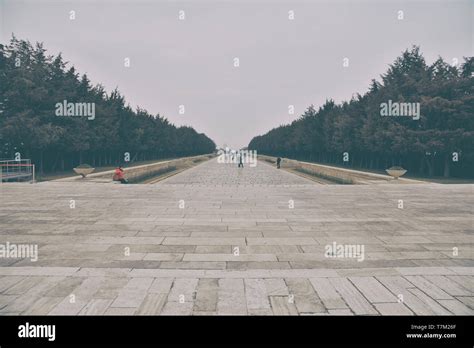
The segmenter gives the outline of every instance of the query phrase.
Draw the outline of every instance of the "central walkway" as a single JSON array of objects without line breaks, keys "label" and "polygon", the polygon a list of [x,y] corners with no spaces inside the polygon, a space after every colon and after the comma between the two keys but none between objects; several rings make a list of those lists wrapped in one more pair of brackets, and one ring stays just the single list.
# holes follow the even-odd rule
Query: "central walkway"
[{"label": "central walkway", "polygon": [[236,164],[221,164],[214,159],[203,164],[193,168],[162,182],[164,184],[194,185],[219,186],[246,185],[244,186],[255,185],[279,185],[312,185],[314,182],[309,180],[287,172],[283,170],[279,170],[260,160],[253,168],[248,164],[244,164],[244,168],[238,168]]},{"label": "central walkway", "polygon": [[[182,314],[186,315],[223,314],[473,314],[474,298],[472,215],[473,185],[321,185],[261,162],[255,167],[218,164],[215,158],[153,185],[121,185],[85,182],[48,182],[36,184],[0,184],[0,244],[38,244],[38,260],[11,258],[0,258],[0,314]],[[356,248],[364,253],[341,255],[325,253],[332,245]]]}]

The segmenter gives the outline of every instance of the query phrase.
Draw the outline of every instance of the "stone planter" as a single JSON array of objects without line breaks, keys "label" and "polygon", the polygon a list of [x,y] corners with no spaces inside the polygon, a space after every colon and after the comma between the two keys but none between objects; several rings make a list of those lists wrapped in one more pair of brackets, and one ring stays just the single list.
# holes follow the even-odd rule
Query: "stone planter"
[{"label": "stone planter", "polygon": [[393,168],[386,169],[386,172],[395,179],[397,179],[402,176],[408,171],[402,168],[395,168],[391,167]]},{"label": "stone planter", "polygon": [[88,175],[92,173],[95,169],[95,168],[90,167],[86,167],[80,168],[82,167],[76,167],[78,168],[73,168],[73,169],[75,173],[80,175],[84,178]]}]

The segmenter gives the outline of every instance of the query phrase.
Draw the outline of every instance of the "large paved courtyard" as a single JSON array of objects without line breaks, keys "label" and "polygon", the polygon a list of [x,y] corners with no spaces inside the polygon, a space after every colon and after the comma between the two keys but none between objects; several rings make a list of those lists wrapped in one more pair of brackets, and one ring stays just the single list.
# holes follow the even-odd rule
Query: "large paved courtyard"
[{"label": "large paved courtyard", "polygon": [[[374,315],[379,314],[474,314],[473,221],[473,185],[406,184],[354,185],[322,185],[261,162],[254,168],[220,164],[214,159],[153,185],[121,185],[105,183],[57,182],[0,185],[0,244],[38,244],[38,260],[0,257],[0,314],[180,314],[184,315],[221,314],[318,314]],[[359,255],[326,255],[326,247],[337,245],[364,249]]]}]

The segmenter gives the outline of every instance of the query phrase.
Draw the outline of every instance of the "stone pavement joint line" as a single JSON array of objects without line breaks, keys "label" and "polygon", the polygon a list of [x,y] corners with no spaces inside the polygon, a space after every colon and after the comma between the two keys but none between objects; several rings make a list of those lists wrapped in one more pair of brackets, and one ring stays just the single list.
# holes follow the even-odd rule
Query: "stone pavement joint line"
[{"label": "stone pavement joint line", "polygon": [[[473,185],[408,184],[404,185],[324,185],[259,162],[256,167],[238,168],[213,159],[152,185],[121,185],[85,182],[45,182],[32,185],[15,183],[0,185],[0,245],[38,245],[38,260],[34,263],[30,257],[0,257],[0,315],[28,314],[101,315],[417,315],[474,315]],[[334,246],[363,249],[363,255],[327,253]],[[399,200],[403,200],[403,209],[399,209]]]}]

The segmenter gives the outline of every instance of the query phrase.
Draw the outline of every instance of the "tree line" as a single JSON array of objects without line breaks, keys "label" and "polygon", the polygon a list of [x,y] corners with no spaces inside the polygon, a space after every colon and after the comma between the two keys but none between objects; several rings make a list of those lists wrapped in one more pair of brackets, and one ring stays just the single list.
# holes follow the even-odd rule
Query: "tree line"
[{"label": "tree line", "polygon": [[[449,64],[440,57],[432,65],[428,65],[416,45],[398,56],[381,77],[381,81],[372,80],[369,89],[365,94],[353,96],[351,100],[337,104],[330,99],[317,109],[312,105],[296,120],[290,124],[277,127],[265,134],[253,138],[248,147],[260,153],[322,163],[378,170],[382,170],[394,165],[403,166],[409,173],[425,176],[474,177],[474,110],[473,57],[464,58],[461,64]],[[407,105],[419,106],[420,113],[418,117],[402,117],[400,110],[390,116],[386,116],[387,106],[398,105],[406,109]]]},{"label": "tree line", "polygon": [[[28,40],[19,40],[13,36],[8,45],[0,45],[0,158],[14,159],[12,158],[32,159],[40,172],[64,171],[83,163],[95,166],[115,165],[126,162],[128,153],[130,162],[196,155],[215,152],[215,143],[204,134],[196,132],[193,128],[185,126],[176,127],[160,114],[153,115],[138,107],[134,110],[127,104],[123,95],[116,89],[107,94],[102,84],[92,86],[90,80],[84,73],[81,77],[73,66],[68,67],[61,54],[56,56],[48,55],[42,43],[31,44]],[[59,103],[66,106],[66,101],[80,107],[93,105],[94,117],[70,117],[78,108],[71,108],[69,114],[58,116]]]}]

